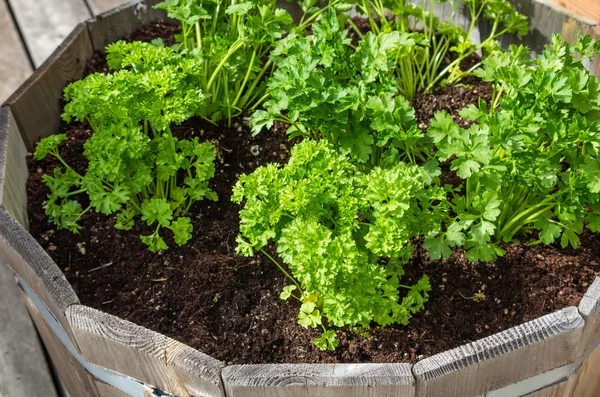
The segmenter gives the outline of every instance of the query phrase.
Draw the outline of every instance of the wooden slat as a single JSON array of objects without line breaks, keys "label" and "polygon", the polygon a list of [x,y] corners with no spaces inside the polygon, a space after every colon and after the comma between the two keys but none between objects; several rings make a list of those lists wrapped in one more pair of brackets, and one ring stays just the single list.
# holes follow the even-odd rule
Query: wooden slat
[{"label": "wooden slat", "polygon": [[0,104],[32,73],[32,67],[20,39],[5,2],[0,0],[0,54],[3,54],[0,58]]},{"label": "wooden slat", "polygon": [[0,263],[0,396],[13,396],[17,397],[38,396],[56,397],[57,396],[38,337],[28,313],[23,303],[12,272],[4,264]]},{"label": "wooden slat", "polygon": [[590,350],[596,346],[600,337],[600,278],[596,278],[582,299],[579,305],[579,310],[585,321],[585,325],[583,330],[580,344],[577,352],[578,356],[583,356],[585,360],[578,372],[569,379],[567,390],[564,397],[574,396],[575,397],[597,397],[600,389],[600,347],[596,347],[594,351],[590,354]]},{"label": "wooden slat", "polygon": [[[66,310],[70,305],[79,303],[78,299],[64,275],[44,250],[26,230],[4,210],[0,209],[0,261],[9,266],[39,297],[65,330],[69,333],[69,326],[65,316]],[[71,332],[70,337],[74,340]]]},{"label": "wooden slat", "polygon": [[232,397],[348,397],[411,397],[415,395],[414,379],[409,364],[273,364],[271,365],[237,365],[224,368],[222,374],[227,396]]},{"label": "wooden slat", "polygon": [[[0,262],[6,264],[16,275],[20,277],[40,300],[64,330],[71,343],[77,348],[76,342],[65,315],[66,310],[70,305],[79,303],[78,299],[64,275],[43,249],[37,243],[25,229],[5,211],[0,208]],[[97,394],[93,381],[64,345],[55,335],[27,296],[23,293],[26,304],[38,331],[60,377],[72,396],[93,396]]]},{"label": "wooden slat", "polygon": [[600,337],[600,278],[597,277],[586,292],[579,305],[579,310],[586,322],[582,338],[582,342],[579,348],[578,354],[581,355],[588,350],[590,345],[596,337]]},{"label": "wooden slat", "polygon": [[77,305],[69,308],[67,312],[68,319],[78,344],[85,358],[89,362],[129,376],[180,397],[202,396],[207,397],[224,397],[220,375],[222,364],[216,360],[172,339],[116,317],[85,306]]},{"label": "wooden slat", "polygon": [[[26,294],[22,290],[21,292],[27,308],[35,324],[39,334],[56,370],[58,376],[67,390],[70,396],[74,397],[77,396],[99,396],[95,383],[91,377],[54,333]],[[39,395],[44,397],[44,394]]]},{"label": "wooden slat", "polygon": [[416,378],[417,397],[464,397],[485,395],[487,392],[504,387],[536,375],[575,362],[584,322],[575,307],[569,307],[491,336],[420,361],[412,368]]},{"label": "wooden slat", "polygon": [[77,24],[84,21],[91,16],[83,0],[8,0],[16,19],[34,63],[36,67],[40,66],[52,52],[68,35]]},{"label": "wooden slat", "polygon": [[566,395],[562,397],[597,397],[600,393],[600,347],[597,347],[587,358],[579,370],[575,378],[569,395]]},{"label": "wooden slat", "polygon": [[142,26],[156,20],[167,20],[165,11],[154,9],[152,6],[160,2],[159,0],[146,0],[133,3],[127,3],[117,8],[101,14],[87,22],[89,32],[94,50],[104,51],[106,45],[122,38],[132,33],[137,29]]},{"label": "wooden slat", "polygon": [[26,161],[27,151],[22,140],[21,136],[12,113],[8,107],[2,107],[0,110],[0,208],[4,209],[8,212],[26,228],[28,227],[26,202],[27,203],[26,183],[28,172]]},{"label": "wooden slat", "polygon": [[[576,40],[578,34],[589,34],[591,29],[595,24],[595,22],[557,5],[550,0],[511,0],[516,9],[529,18],[530,33],[522,39],[512,35],[504,35],[499,38],[499,42],[506,48],[511,44],[523,44],[531,48],[534,54],[540,53],[544,45],[550,43],[552,38],[552,33],[560,33],[564,39],[572,43]],[[491,27],[490,23],[485,23],[480,26],[487,33]]]},{"label": "wooden slat", "polygon": [[11,108],[27,147],[31,151],[35,140],[58,132],[61,112],[61,100],[64,88],[68,83],[81,78],[88,58],[94,53],[85,24],[79,24],[65,40],[48,59],[6,102]]},{"label": "wooden slat", "polygon": [[592,20],[600,23],[600,2],[597,0],[553,0],[554,3],[560,6],[568,9],[574,12]]},{"label": "wooden slat", "polygon": [[96,15],[103,13],[112,9],[120,6],[126,3],[130,3],[132,1],[124,0],[87,0],[93,14]]}]

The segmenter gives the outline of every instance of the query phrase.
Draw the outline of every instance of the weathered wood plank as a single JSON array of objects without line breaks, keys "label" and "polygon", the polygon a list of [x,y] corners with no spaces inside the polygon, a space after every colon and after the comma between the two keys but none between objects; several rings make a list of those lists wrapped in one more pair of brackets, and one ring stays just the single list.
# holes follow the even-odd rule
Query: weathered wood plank
[{"label": "weathered wood plank", "polygon": [[83,0],[8,0],[16,19],[34,63],[36,67],[42,64],[52,52],[69,34],[76,25],[91,16]]},{"label": "weathered wood plank", "polygon": [[586,323],[584,329],[580,346],[578,351],[578,355],[584,354],[589,348],[594,339],[600,336],[600,279],[598,276],[587,290],[579,305],[579,311],[585,320]]},{"label": "weathered wood plank", "polygon": [[22,140],[21,136],[12,113],[8,107],[2,107],[0,110],[0,208],[4,209],[8,212],[26,228],[28,227],[27,212],[26,204],[27,200],[26,183],[28,172],[26,161],[27,151]]},{"label": "weathered wood plank", "polygon": [[93,380],[83,367],[69,351],[51,329],[26,293],[21,290],[23,298],[40,336],[56,370],[58,376],[71,396],[99,396]]},{"label": "weathered wood plank", "polygon": [[592,20],[600,23],[600,3],[596,0],[553,0],[554,3]]},{"label": "weathered wood plank", "polygon": [[584,322],[575,307],[569,307],[491,336],[417,362],[413,368],[416,379],[417,397],[464,397],[485,395],[485,393],[504,387],[528,378],[574,362],[576,358]]},{"label": "weathered wood plank", "polygon": [[12,396],[16,397],[39,396],[56,397],[57,395],[38,337],[28,313],[23,303],[12,272],[4,264],[0,262],[0,396]]},{"label": "weathered wood plank", "polygon": [[12,19],[5,2],[0,0],[0,38],[0,54],[3,54],[0,58],[0,75],[2,79],[0,86],[0,104],[4,101],[31,74],[32,70],[31,65]]},{"label": "weathered wood plank", "polygon": [[600,278],[596,278],[582,299],[579,305],[579,311],[585,321],[581,339],[577,352],[578,356],[584,357],[584,360],[578,372],[569,379],[568,386],[565,397],[573,396],[578,397],[588,397],[597,396],[600,389],[600,347],[598,347],[598,338],[600,338]]},{"label": "weathered wood plank", "polygon": [[132,33],[137,29],[142,26],[156,20],[167,20],[166,13],[161,10],[154,9],[153,6],[161,1],[157,0],[143,0],[124,4],[118,8],[112,9],[95,17],[87,22],[89,32],[94,50],[103,51],[107,44],[114,42]]},{"label": "weathered wood plank", "polygon": [[222,376],[226,391],[227,397],[385,397],[391,396],[398,397],[411,397],[415,395],[414,379],[409,364],[268,364],[266,365],[234,365],[223,369]]},{"label": "weathered wood plank", "polygon": [[65,40],[48,59],[6,102],[10,107],[19,127],[26,147],[31,150],[35,141],[38,139],[58,132],[61,112],[61,101],[64,87],[70,82],[81,78],[88,58],[94,53],[85,24],[79,24]]},{"label": "weathered wood plank", "polygon": [[[70,285],[61,271],[44,250],[26,230],[4,210],[0,209],[0,262],[4,263],[28,285],[39,297],[62,326],[69,333],[70,329],[64,313],[70,305],[79,303],[78,299]],[[70,334],[71,340],[75,339]]]},{"label": "weathered wood plank", "polygon": [[[540,53],[544,45],[550,43],[552,38],[552,32],[560,33],[564,39],[570,42],[574,42],[577,38],[577,34],[590,34],[590,30],[595,26],[595,22],[557,5],[550,0],[511,0],[516,9],[523,14],[528,16],[530,27],[530,33],[522,39],[512,35],[504,35],[499,38],[500,43],[506,48],[511,44],[523,44],[531,48],[534,54]],[[482,24],[482,30],[488,32],[491,27],[490,24]]]},{"label": "weathered wood plank", "polygon": [[589,355],[580,368],[574,380],[572,388],[569,395],[563,397],[597,397],[600,393],[600,345]]},{"label": "weathered wood plank", "polygon": [[85,358],[89,362],[129,376],[180,397],[202,396],[207,397],[224,397],[223,388],[220,376],[222,365],[219,361],[192,349],[181,343],[162,335],[116,317],[85,306],[75,305],[67,309],[67,316],[78,344]]},{"label": "weathered wood plank", "polygon": [[132,2],[132,0],[88,0],[88,3],[93,14],[96,15],[103,13],[112,9],[120,6],[126,3]]}]

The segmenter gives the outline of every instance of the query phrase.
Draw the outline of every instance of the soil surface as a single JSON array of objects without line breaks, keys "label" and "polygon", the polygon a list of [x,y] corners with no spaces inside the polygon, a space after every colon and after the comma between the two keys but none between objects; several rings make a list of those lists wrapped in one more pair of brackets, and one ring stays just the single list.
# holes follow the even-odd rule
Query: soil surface
[{"label": "soil surface", "polygon": [[[181,138],[199,137],[213,142],[218,148],[215,177],[210,184],[219,196],[219,202],[198,202],[190,209],[194,227],[193,237],[185,247],[175,248],[171,240],[166,242],[173,248],[158,254],[151,254],[140,241],[139,234],[149,234],[149,230],[139,221],[132,231],[125,232],[114,229],[115,218],[89,212],[81,219],[82,231],[78,236],[50,225],[41,208],[48,192],[41,176],[60,164],[51,158],[40,161],[29,159],[28,206],[31,233],[63,270],[83,304],[105,311],[181,341],[226,363],[411,362],[489,335],[562,308],[577,304],[600,269],[600,237],[585,231],[578,249],[562,249],[557,246],[528,246],[518,243],[503,245],[507,255],[493,263],[468,263],[462,250],[455,250],[449,260],[435,261],[428,259],[419,242],[402,280],[404,284],[416,282],[424,272],[431,280],[432,290],[425,310],[415,315],[407,326],[374,327],[367,331],[339,329],[340,347],[334,352],[320,352],[311,342],[319,333],[297,325],[298,304],[277,297],[286,282],[278,269],[261,254],[248,259],[234,253],[239,220],[239,207],[230,200],[232,187],[241,173],[248,173],[268,162],[287,162],[291,145],[285,134],[286,125],[278,125],[271,131],[251,137],[246,118],[237,118],[230,127],[216,127],[199,119],[192,119],[174,128],[174,134]],[[433,95],[418,95],[413,102],[421,128],[426,128],[434,110],[447,110],[462,124],[457,111],[481,97],[489,100],[490,86],[471,78],[458,87],[439,88]],[[61,144],[60,153],[81,174],[87,167],[82,145],[92,134],[87,124],[73,123],[61,128],[70,138]],[[101,54],[88,63],[89,71],[105,71]],[[78,197],[85,208],[86,197]]]}]

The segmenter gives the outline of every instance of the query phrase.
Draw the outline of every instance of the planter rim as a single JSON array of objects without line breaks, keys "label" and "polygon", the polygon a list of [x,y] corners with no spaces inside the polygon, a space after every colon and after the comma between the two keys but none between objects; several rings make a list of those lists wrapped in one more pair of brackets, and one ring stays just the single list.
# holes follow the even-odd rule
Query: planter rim
[{"label": "planter rim", "polygon": [[[577,307],[569,307],[453,349],[431,356],[416,363],[308,364],[274,364],[228,365],[161,334],[144,328],[122,319],[82,305],[57,265],[22,226],[28,221],[15,214],[19,211],[7,201],[11,196],[6,194],[9,176],[5,166],[10,163],[14,147],[27,147],[31,150],[34,139],[24,131],[32,130],[32,125],[23,112],[24,104],[36,103],[27,97],[33,90],[35,100],[48,101],[46,93],[69,81],[72,76],[82,73],[82,61],[69,58],[74,54],[81,56],[103,49],[107,41],[131,27],[120,24],[121,17],[142,25],[154,12],[147,1],[135,1],[106,12],[77,25],[73,31],[44,63],[0,108],[0,259],[9,258],[11,267],[23,283],[42,303],[56,319],[73,345],[76,353],[90,361],[88,354],[93,347],[85,344],[85,339],[100,328],[113,343],[129,349],[132,342],[142,345],[152,343],[168,346],[171,350],[161,347],[161,364],[168,368],[167,373],[181,380],[182,387],[169,379],[156,386],[172,386],[185,396],[191,390],[213,396],[220,396],[237,388],[250,387],[269,381],[272,386],[339,387],[358,386],[381,387],[400,385],[419,389],[419,385],[465,371],[480,364],[532,346],[541,346],[545,340],[555,337],[563,339],[562,346],[570,348],[567,361],[573,362],[589,353],[600,341],[587,324],[587,319],[600,316],[600,278],[596,278]],[[534,7],[548,7],[585,26],[593,27],[597,23],[546,0],[534,0]],[[51,86],[42,86],[49,77],[57,74],[61,70],[59,82]],[[124,329],[133,330],[128,339],[115,339],[115,335]],[[199,372],[207,382],[195,384],[188,376]],[[57,107],[53,105],[40,109],[42,120]],[[156,383],[149,380],[149,374],[141,371],[136,376],[141,382]],[[18,141],[10,140],[15,131],[19,132]],[[107,366],[112,364],[109,356],[102,358]],[[47,133],[35,130],[38,137]],[[579,338],[586,340],[578,348]],[[115,346],[107,345],[107,354]],[[125,372],[134,369],[123,366]],[[279,376],[273,376],[273,371],[279,371]],[[151,358],[155,352],[146,354]],[[70,73],[62,73],[65,68]]]}]

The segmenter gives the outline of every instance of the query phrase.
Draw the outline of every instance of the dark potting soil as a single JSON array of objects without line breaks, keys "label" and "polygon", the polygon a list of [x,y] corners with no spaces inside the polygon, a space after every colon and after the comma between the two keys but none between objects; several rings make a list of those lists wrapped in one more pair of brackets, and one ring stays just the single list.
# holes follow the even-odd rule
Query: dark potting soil
[{"label": "dark potting soil", "polygon": [[[197,202],[190,211],[194,226],[193,237],[186,246],[178,248],[167,238],[170,249],[158,254],[151,254],[139,239],[139,234],[149,234],[150,230],[139,221],[131,232],[115,230],[113,217],[88,212],[81,221],[82,231],[78,236],[49,224],[42,207],[48,191],[40,178],[60,164],[55,160],[29,161],[28,206],[31,233],[64,271],[83,304],[99,309],[174,338],[227,363],[411,362],[489,335],[562,308],[577,304],[600,268],[600,238],[586,231],[582,236],[579,249],[562,249],[557,246],[530,246],[518,243],[504,245],[506,256],[492,263],[468,263],[462,250],[455,250],[449,260],[431,261],[417,241],[414,256],[405,268],[404,285],[416,282],[424,272],[430,277],[432,290],[424,311],[416,314],[407,326],[374,327],[366,331],[343,329],[336,330],[341,342],[336,352],[320,352],[311,342],[319,332],[302,328],[297,322],[298,305],[291,301],[281,301],[278,296],[286,281],[277,268],[263,255],[248,258],[235,255],[235,238],[238,232],[238,206],[230,201],[231,189],[241,173],[248,173],[268,162],[287,162],[291,145],[285,134],[286,127],[279,124],[271,131],[252,137],[245,118],[237,118],[230,127],[216,127],[199,119],[192,119],[174,128],[174,134],[181,138],[199,137],[213,142],[218,149],[216,173],[210,185],[219,195],[219,202]],[[431,95],[418,95],[413,102],[420,127],[424,129],[435,110],[447,110],[462,124],[457,111],[482,96],[489,101],[490,86],[473,79],[462,82],[465,86],[441,88]],[[91,133],[87,124],[73,123],[61,128],[70,138],[61,144],[60,153],[81,174],[87,167],[82,146]],[[86,197],[77,197],[85,207]],[[452,182],[452,176],[446,173],[445,178]]]}]

